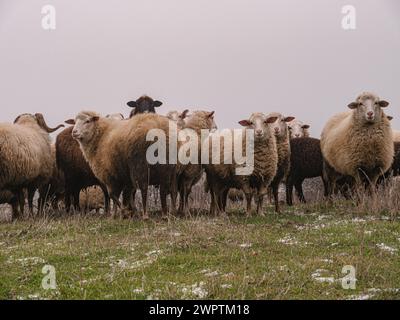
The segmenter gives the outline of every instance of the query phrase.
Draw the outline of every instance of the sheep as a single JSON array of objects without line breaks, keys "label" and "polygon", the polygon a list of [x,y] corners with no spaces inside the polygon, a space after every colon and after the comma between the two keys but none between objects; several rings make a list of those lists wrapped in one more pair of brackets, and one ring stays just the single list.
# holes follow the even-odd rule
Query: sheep
[{"label": "sheep", "polygon": [[155,108],[160,107],[163,103],[157,100],[154,100],[148,96],[144,95],[135,101],[131,101],[126,104],[133,109],[130,114],[130,118],[138,114],[145,113],[156,113]]},{"label": "sheep", "polygon": [[100,209],[104,209],[104,194],[100,187],[94,186],[95,187],[90,187],[81,191],[80,194],[80,202],[85,212],[89,212],[95,209],[96,213],[99,213]]},{"label": "sheep", "polygon": [[[274,112],[267,115],[267,118],[276,117],[276,121],[270,124],[272,130],[274,134],[276,139],[278,158],[278,169],[276,174],[272,182],[270,187],[274,198],[275,207],[275,211],[278,212],[280,211],[278,194],[279,190],[279,186],[282,181],[286,180],[288,174],[290,169],[290,158],[291,154],[289,132],[287,123],[293,121],[294,117],[290,116],[285,118],[282,114]],[[260,197],[258,201],[262,201],[262,197]]]},{"label": "sheep", "polygon": [[166,149],[166,155],[169,155],[169,132],[170,120],[165,117],[150,113],[137,115],[126,121],[117,121],[100,117],[96,112],[84,111],[78,114],[75,120],[69,120],[69,123],[76,122],[72,134],[74,139],[78,141],[84,156],[96,177],[106,186],[111,198],[118,208],[122,208],[119,198],[122,190],[131,190],[138,186],[142,194],[143,214],[143,219],[149,219],[147,208],[148,185],[155,185],[160,187],[160,194],[163,216],[167,216],[167,194],[171,194],[173,211],[176,200],[176,164],[170,163],[168,158],[166,164],[150,164],[147,159],[147,150],[155,143],[146,139],[148,132],[153,128],[165,134]]},{"label": "sheep", "polygon": [[[17,117],[13,124],[4,123],[0,125],[0,148],[2,151],[0,154],[0,190],[6,189],[17,195],[19,199],[24,198],[23,189],[29,189],[30,195],[28,199],[30,212],[33,213],[33,191],[47,183],[51,176],[53,167],[53,160],[51,154],[50,138],[49,134],[64,126],[60,125],[55,128],[49,128],[46,123],[42,114],[38,113],[34,115],[30,114],[23,114]],[[20,203],[22,215],[25,207],[21,199]]]},{"label": "sheep", "polygon": [[72,136],[73,126],[67,128],[58,135],[56,139],[56,164],[60,171],[64,174],[65,188],[65,208],[68,213],[71,209],[71,198],[73,201],[73,206],[76,212],[80,210],[79,193],[84,189],[93,186],[100,186],[102,189],[104,194],[106,211],[109,212],[109,198],[106,187],[102,185],[100,181],[96,178],[84,157],[80,148],[79,144]]},{"label": "sheep", "polygon": [[[267,193],[267,189],[275,176],[277,172],[278,162],[278,158],[276,140],[271,131],[269,124],[276,121],[277,117],[267,117],[261,113],[253,113],[249,119],[240,121],[239,124],[249,129],[254,130],[254,169],[250,175],[237,175],[236,170],[238,166],[232,158],[233,164],[205,164],[208,184],[211,192],[211,199],[210,214],[214,214],[220,212],[225,212],[227,197],[230,188],[235,188],[241,190],[245,193],[247,205],[246,211],[247,215],[251,215],[251,204],[253,196],[253,190],[255,191],[258,199]],[[262,201],[257,201],[257,214],[262,215]],[[220,154],[222,159],[224,159],[225,147],[221,146]],[[243,136],[243,148],[246,148],[245,133]],[[209,143],[211,148],[212,142]]]},{"label": "sheep", "polygon": [[293,204],[293,185],[296,189],[296,191],[300,201],[304,203],[306,202],[303,191],[302,186],[303,181],[308,178],[322,177],[322,169],[323,159],[320,144],[320,140],[318,139],[307,137],[302,137],[300,138],[295,138],[290,140],[291,155],[290,160],[290,169],[289,174],[286,180],[286,199],[287,205],[292,206]]},{"label": "sheep", "polygon": [[321,140],[321,147],[323,158],[323,172],[327,185],[327,195],[330,196],[335,189],[337,180],[340,175],[354,177],[356,186],[360,186],[366,181],[370,192],[374,191],[379,176],[386,172],[392,164],[394,155],[393,135],[390,123],[382,109],[390,104],[374,94],[365,92],[357,97],[356,101],[349,104],[350,111],[341,113],[334,116],[329,120],[322,131]]},{"label": "sheep", "polygon": [[[180,197],[179,207],[178,211],[181,213],[187,214],[189,196],[194,185],[196,185],[201,179],[203,175],[203,166],[199,164],[190,163],[182,166],[178,173],[178,189]],[[201,141],[201,130],[216,130],[217,128],[214,118],[214,112],[202,111],[194,111],[187,118],[188,110],[186,110],[178,116],[178,124],[181,120],[181,129],[186,129],[193,130],[197,135],[200,142],[198,150],[200,155],[202,141]]]},{"label": "sheep", "polygon": [[309,131],[310,126],[308,124],[304,124],[302,121],[298,120],[293,120],[288,123],[289,130],[289,134],[291,139],[293,138],[308,137],[310,136]]},{"label": "sheep", "polygon": [[177,111],[171,111],[166,114],[166,117],[177,124],[177,127],[180,129],[184,128],[185,124],[185,120],[184,120],[187,116],[189,112],[189,110],[185,110],[181,113],[180,113]]}]

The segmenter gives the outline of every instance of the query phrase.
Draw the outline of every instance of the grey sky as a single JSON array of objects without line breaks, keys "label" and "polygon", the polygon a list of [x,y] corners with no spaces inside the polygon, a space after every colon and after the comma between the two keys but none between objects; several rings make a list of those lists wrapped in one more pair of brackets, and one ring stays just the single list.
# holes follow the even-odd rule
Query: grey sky
[{"label": "grey sky", "polygon": [[[112,0],[0,0],[0,102],[1,110],[0,121],[12,121],[18,114],[26,112],[43,112],[50,126],[74,116],[82,109],[96,110],[102,113],[123,112],[126,116],[130,111],[125,103],[145,93],[164,102],[159,111],[164,114],[169,110],[190,108],[215,110],[218,127],[238,127],[237,122],[256,111],[268,112],[279,111],[305,121],[312,126],[312,136],[319,136],[324,123],[332,114],[345,110],[347,105],[363,90],[373,91],[391,103],[387,113],[394,116],[393,125],[400,129],[400,1],[396,0]],[[45,32],[41,27],[41,6],[52,3],[57,11],[57,30]],[[348,3],[357,8],[357,31],[344,31],[341,27],[341,7]]]}]

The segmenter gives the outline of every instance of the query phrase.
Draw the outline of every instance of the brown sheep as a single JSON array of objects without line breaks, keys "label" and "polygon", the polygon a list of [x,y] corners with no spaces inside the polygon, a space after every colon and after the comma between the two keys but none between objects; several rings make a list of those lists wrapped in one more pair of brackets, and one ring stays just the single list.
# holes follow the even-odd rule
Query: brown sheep
[{"label": "brown sheep", "polygon": [[73,201],[74,210],[79,211],[80,209],[79,197],[81,190],[93,186],[100,186],[104,192],[106,212],[109,212],[109,197],[106,189],[95,176],[84,157],[80,148],[79,144],[72,136],[73,127],[67,128],[58,135],[56,141],[56,159],[57,167],[61,170],[64,175],[65,183],[65,209],[69,212],[71,208],[71,198]]},{"label": "brown sheep", "polygon": [[127,189],[131,190],[137,186],[141,190],[143,209],[143,218],[148,219],[147,202],[149,185],[159,186],[163,216],[167,216],[167,195],[171,194],[173,211],[175,210],[176,198],[176,185],[177,165],[172,163],[166,158],[167,163],[163,164],[148,162],[148,154],[149,148],[154,147],[155,143],[147,140],[149,131],[153,129],[165,136],[166,157],[169,155],[169,134],[170,120],[165,117],[150,113],[137,115],[126,121],[117,121],[103,118],[94,112],[87,111],[79,113],[74,122],[73,136],[79,143],[85,157],[94,173],[107,188],[111,198],[118,207],[122,208],[119,198],[122,191]]}]

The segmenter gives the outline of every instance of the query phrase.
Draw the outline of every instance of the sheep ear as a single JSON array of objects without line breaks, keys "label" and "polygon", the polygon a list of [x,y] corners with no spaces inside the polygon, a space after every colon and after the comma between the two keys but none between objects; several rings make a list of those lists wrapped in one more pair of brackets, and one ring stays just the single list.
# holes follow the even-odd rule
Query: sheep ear
[{"label": "sheep ear", "polygon": [[95,122],[99,120],[101,118],[98,116],[93,116],[91,119],[91,121]]},{"label": "sheep ear", "polygon": [[132,108],[136,108],[137,106],[137,105],[136,101],[131,101],[127,103],[128,106]]},{"label": "sheep ear", "polygon": [[285,123],[286,122],[290,122],[294,120],[296,118],[294,117],[291,116],[284,118]]},{"label": "sheep ear", "polygon": [[213,118],[213,117],[215,113],[215,111],[211,111],[213,112],[210,112],[208,116],[209,118]]},{"label": "sheep ear", "polygon": [[382,100],[381,99],[378,103],[381,108],[387,107],[389,104],[389,102]]},{"label": "sheep ear", "polygon": [[250,126],[251,125],[250,121],[246,120],[242,120],[238,122],[241,126],[246,127]]},{"label": "sheep ear", "polygon": [[153,106],[156,107],[160,107],[163,103],[160,101],[156,100],[155,102],[154,100]]},{"label": "sheep ear", "polygon": [[310,125],[304,125],[303,124],[302,129],[309,129],[310,127]]},{"label": "sheep ear", "polygon": [[266,123],[270,123],[268,124],[273,123],[278,119],[278,118],[279,117],[270,117],[266,119],[265,122]]},{"label": "sheep ear", "polygon": [[75,125],[75,120],[73,119],[68,119],[70,120],[66,120],[65,123],[71,125]]},{"label": "sheep ear", "polygon": [[353,102],[349,104],[348,107],[348,108],[353,109],[355,109],[359,107],[359,103],[357,102]]}]

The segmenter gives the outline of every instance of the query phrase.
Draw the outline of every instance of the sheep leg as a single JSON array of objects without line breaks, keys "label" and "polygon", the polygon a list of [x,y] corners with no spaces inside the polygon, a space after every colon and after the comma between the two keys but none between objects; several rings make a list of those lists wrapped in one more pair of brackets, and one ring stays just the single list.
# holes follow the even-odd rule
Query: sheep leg
[{"label": "sheep leg", "polygon": [[286,187],[286,202],[288,206],[293,206],[293,183],[292,179],[288,178],[287,180]]},{"label": "sheep leg", "polygon": [[160,187],[160,197],[162,209],[162,218],[166,218],[168,214],[167,197],[166,186],[162,185]]},{"label": "sheep leg", "polygon": [[[264,216],[265,216],[263,212],[262,211],[263,203],[264,199],[264,195],[260,194],[259,194],[257,198],[257,215]],[[268,195],[269,196],[270,196],[269,192]]]},{"label": "sheep leg", "polygon": [[102,189],[104,197],[104,205],[105,213],[107,216],[110,212],[110,197],[106,187],[102,185],[100,185],[101,190]]},{"label": "sheep leg", "polygon": [[302,183],[301,181],[297,182],[296,182],[295,186],[297,194],[298,197],[300,202],[302,203],[306,203],[306,200],[303,192]]},{"label": "sheep leg", "polygon": [[33,201],[34,196],[36,189],[37,188],[28,188],[28,200],[29,214],[32,218],[34,214]]},{"label": "sheep leg", "polygon": [[145,220],[149,219],[148,210],[148,205],[147,201],[148,197],[148,184],[146,183],[142,183],[139,187],[139,188],[141,192],[142,199],[143,215],[143,219]]},{"label": "sheep leg", "polygon": [[246,192],[245,194],[246,200],[246,214],[248,217],[251,216],[251,212],[252,200],[253,196],[251,192],[249,193]]},{"label": "sheep leg", "polygon": [[80,194],[80,190],[75,190],[73,193],[72,198],[73,196],[73,204],[75,212],[79,212],[81,210],[80,205],[80,200],[79,198]]},{"label": "sheep leg", "polygon": [[22,217],[24,215],[25,199],[24,191],[23,190],[19,190],[16,194],[17,197],[20,210],[19,211],[19,216],[15,217],[17,218]]},{"label": "sheep leg", "polygon": [[66,188],[64,198],[65,209],[67,213],[70,213],[71,207],[71,194],[70,190]]}]

